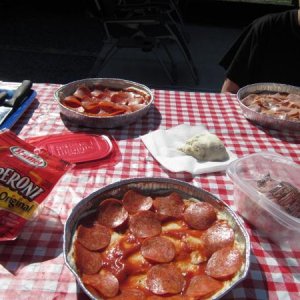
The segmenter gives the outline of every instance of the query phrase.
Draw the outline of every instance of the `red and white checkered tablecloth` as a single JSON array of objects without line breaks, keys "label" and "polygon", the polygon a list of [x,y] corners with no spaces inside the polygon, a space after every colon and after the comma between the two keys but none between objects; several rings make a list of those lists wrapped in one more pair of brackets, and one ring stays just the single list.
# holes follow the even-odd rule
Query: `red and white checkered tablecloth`
[{"label": "red and white checkered tablecloth", "polygon": [[[118,129],[111,129],[107,132],[114,137],[120,149],[122,157],[118,163],[104,168],[72,170],[65,174],[47,199],[45,208],[38,219],[28,223],[20,237],[15,241],[0,244],[0,299],[86,299],[86,297],[78,288],[74,277],[65,264],[62,252],[63,238],[63,226],[74,205],[82,199],[103,186],[123,179],[137,177],[170,177],[185,181],[210,192],[227,203],[235,210],[233,199],[233,184],[224,172],[205,174],[193,177],[186,173],[172,173],[164,169],[148,152],[141,140],[140,136],[157,129],[166,129],[184,123],[192,125],[203,124],[213,133],[219,136],[230,150],[240,156],[261,151],[274,151],[300,163],[300,132],[282,132],[260,128],[252,124],[243,117],[234,95],[207,93],[154,90],[155,98],[154,105],[146,116],[134,124]],[[300,251],[285,251],[258,232],[250,224],[245,223],[251,239],[251,265],[247,278],[228,293],[223,299],[300,299]],[[22,138],[65,132],[82,129],[63,123],[53,97],[54,91],[60,86],[53,84],[33,84],[38,97],[11,130],[17,133]]]}]

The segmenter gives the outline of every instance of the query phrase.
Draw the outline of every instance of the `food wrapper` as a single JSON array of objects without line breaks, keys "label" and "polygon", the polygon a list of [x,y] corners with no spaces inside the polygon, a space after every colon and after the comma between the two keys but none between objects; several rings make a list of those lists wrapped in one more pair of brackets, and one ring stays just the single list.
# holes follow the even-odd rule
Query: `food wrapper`
[{"label": "food wrapper", "polygon": [[9,130],[0,131],[0,241],[4,241],[13,240],[17,238],[25,224],[36,217],[41,210],[44,201],[59,180],[73,165],[50,154],[47,151],[38,149],[19,138],[15,134]]},{"label": "food wrapper", "polygon": [[179,150],[186,142],[189,139],[198,134],[205,134],[209,132],[204,125],[200,124],[195,126],[191,126],[187,124],[181,124],[166,130],[157,130],[142,136],[142,141],[153,156],[163,167],[172,172],[188,172],[194,175],[215,172],[224,171],[231,162],[238,157],[227,148],[226,148],[229,158],[225,161],[211,161],[201,162],[190,155],[188,155]]}]

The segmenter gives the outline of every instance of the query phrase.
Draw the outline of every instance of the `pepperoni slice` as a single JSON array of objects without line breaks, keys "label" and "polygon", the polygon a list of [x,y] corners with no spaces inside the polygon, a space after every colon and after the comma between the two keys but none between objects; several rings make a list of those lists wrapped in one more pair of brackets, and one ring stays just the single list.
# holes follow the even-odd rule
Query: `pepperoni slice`
[{"label": "pepperoni slice", "polygon": [[190,283],[186,291],[186,295],[193,297],[208,297],[212,295],[223,287],[223,284],[215,279],[204,274],[203,275],[199,275],[195,276],[191,279]]},{"label": "pepperoni slice", "polygon": [[182,290],[184,286],[185,281],[183,276],[179,270],[175,266],[171,264],[160,264],[152,267],[147,273],[146,283],[150,291],[154,293],[159,295],[170,294],[179,294]]},{"label": "pepperoni slice", "polygon": [[160,221],[157,218],[155,214],[151,211],[142,211],[132,216],[129,222],[129,228],[130,230],[136,237],[141,238],[145,238],[155,236],[160,234],[162,229]]},{"label": "pepperoni slice", "polygon": [[90,227],[86,227],[82,225],[81,224],[78,228],[77,235],[77,241],[81,243],[82,245],[88,249],[93,251],[102,249],[109,245],[111,237],[111,234],[108,228],[104,226],[97,223]]},{"label": "pepperoni slice", "polygon": [[89,274],[93,274],[98,273],[102,266],[102,258],[100,253],[98,252],[93,252],[87,249],[79,243],[77,241],[75,244],[75,260],[77,269],[82,273]]},{"label": "pepperoni slice", "polygon": [[72,108],[77,108],[82,106],[80,105],[82,105],[80,100],[74,96],[68,96],[64,98],[62,102],[64,105]]},{"label": "pepperoni slice", "polygon": [[118,92],[113,95],[112,94],[111,100],[112,102],[122,104],[128,104],[128,103],[133,97],[133,95],[128,92],[120,91]]},{"label": "pepperoni slice", "polygon": [[98,104],[100,108],[107,112],[108,113],[112,114],[110,115],[122,114],[130,110],[129,109],[126,105],[117,104],[109,101],[100,101]]},{"label": "pepperoni slice", "polygon": [[83,274],[82,279],[83,283],[87,285],[91,286],[97,290],[102,296],[110,298],[115,296],[118,294],[119,290],[119,283],[117,279],[113,274],[108,271],[104,269],[102,269],[99,274],[89,275]]},{"label": "pepperoni slice", "polygon": [[172,261],[175,256],[176,252],[174,244],[168,239],[164,237],[156,236],[158,237],[153,237],[145,239],[142,244],[141,251],[142,256],[145,258],[152,261],[162,263],[166,263]]},{"label": "pepperoni slice", "polygon": [[172,217],[177,219],[181,217],[185,207],[183,201],[181,197],[178,193],[173,192],[168,196],[160,197],[156,197],[154,200],[153,204],[157,212],[157,213],[161,215],[162,219],[165,219],[169,217]]},{"label": "pepperoni slice", "polygon": [[207,263],[206,270],[205,269],[206,274],[217,279],[222,280],[227,280],[233,277],[237,271],[239,271],[241,267],[243,262],[243,258],[239,250],[235,249],[231,247],[225,247],[215,252],[210,258]]},{"label": "pepperoni slice", "polygon": [[147,105],[145,104],[128,104],[128,106],[131,112],[133,112],[141,109],[145,107]]},{"label": "pepperoni slice", "polygon": [[232,246],[234,242],[234,231],[229,225],[226,220],[221,220],[216,222],[210,227],[210,228],[205,231],[202,237],[204,245],[207,251],[209,256],[216,251],[220,249],[228,246]]},{"label": "pepperoni slice", "polygon": [[115,297],[111,298],[111,300],[145,300],[146,298],[144,292],[138,289],[124,289],[126,290],[122,290],[121,294]]},{"label": "pepperoni slice", "polygon": [[121,225],[126,221],[128,217],[128,213],[124,208],[121,201],[118,200],[113,198],[111,198],[104,200],[99,206],[99,211],[97,219],[99,223],[110,228],[115,228]]},{"label": "pepperoni slice", "polygon": [[191,204],[185,211],[184,214],[184,219],[188,225],[192,228],[200,230],[204,230],[210,227],[215,220],[217,219],[217,215],[215,210],[213,206],[210,204],[206,202],[199,202]]},{"label": "pepperoni slice", "polygon": [[150,100],[151,97],[149,93],[145,91],[138,88],[132,86],[132,87],[125,88],[124,91],[131,92],[138,95],[142,96],[145,100],[146,101]]},{"label": "pepperoni slice", "polygon": [[101,97],[104,93],[102,89],[99,89],[95,87],[91,92],[91,96],[96,97],[96,98]]},{"label": "pepperoni slice", "polygon": [[96,102],[83,102],[82,105],[86,113],[94,114],[98,114],[99,113],[101,109],[98,103]]},{"label": "pepperoni slice", "polygon": [[147,300],[158,300],[162,299],[167,300],[165,299],[170,300],[192,300],[194,299],[190,299],[192,298],[184,295],[177,295],[165,297],[163,296],[152,295],[152,296],[147,297]]},{"label": "pepperoni slice", "polygon": [[151,197],[142,195],[134,190],[130,190],[125,193],[125,194],[123,198],[123,203],[124,207],[128,212],[130,214],[134,214],[140,211],[144,211],[149,210],[152,206],[153,201]]},{"label": "pepperoni slice", "polygon": [[91,92],[89,88],[85,86],[81,86],[76,89],[76,91],[72,94],[76,97],[83,100],[90,100],[91,96]]}]

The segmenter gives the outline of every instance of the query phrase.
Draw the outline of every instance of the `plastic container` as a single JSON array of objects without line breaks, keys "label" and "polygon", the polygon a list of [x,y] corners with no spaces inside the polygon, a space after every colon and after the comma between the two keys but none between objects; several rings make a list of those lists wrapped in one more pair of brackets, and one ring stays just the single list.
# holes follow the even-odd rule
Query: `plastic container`
[{"label": "plastic container", "polygon": [[72,163],[80,163],[97,160],[104,158],[110,154],[113,148],[112,142],[110,140],[106,135],[98,135],[79,133],[64,133],[37,139],[36,140],[32,139],[30,143],[34,143],[38,147],[44,148],[46,150],[51,154],[61,158]]},{"label": "plastic container", "polygon": [[[300,166],[291,160],[272,152],[261,152],[245,156],[236,160],[229,165],[227,169],[227,174],[233,182],[234,186],[234,200],[238,213],[274,242],[283,247],[287,247],[296,250],[300,250],[300,218],[296,216],[299,212],[300,200]],[[288,192],[292,187],[292,197]],[[288,205],[283,204],[288,201]]]},{"label": "plastic container", "polygon": [[122,158],[117,144],[113,137],[103,134],[95,134],[80,132],[75,132],[73,133],[64,133],[42,136],[27,138],[26,141],[39,149],[43,149],[51,154],[71,163],[74,164],[74,168],[94,168],[105,167],[116,164]]}]

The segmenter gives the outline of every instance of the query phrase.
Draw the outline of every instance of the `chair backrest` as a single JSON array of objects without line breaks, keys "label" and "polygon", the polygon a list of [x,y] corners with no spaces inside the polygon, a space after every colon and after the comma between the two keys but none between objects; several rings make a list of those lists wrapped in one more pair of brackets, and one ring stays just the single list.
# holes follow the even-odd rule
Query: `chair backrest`
[{"label": "chair backrest", "polygon": [[120,2],[119,0],[94,0],[95,5],[98,10],[103,17],[110,17],[114,16],[114,14]]}]

